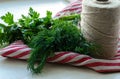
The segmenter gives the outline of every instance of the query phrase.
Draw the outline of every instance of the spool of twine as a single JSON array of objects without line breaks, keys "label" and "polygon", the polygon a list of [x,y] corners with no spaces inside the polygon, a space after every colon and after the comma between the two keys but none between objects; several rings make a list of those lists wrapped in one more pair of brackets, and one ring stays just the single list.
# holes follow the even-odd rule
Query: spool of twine
[{"label": "spool of twine", "polygon": [[91,42],[95,42],[96,44],[100,46],[100,49],[99,47],[98,53],[91,53],[92,56],[98,58],[110,59],[115,56],[115,55],[117,52],[117,47],[119,35],[120,23],[120,1],[118,0],[84,0],[82,4],[81,22],[81,30],[84,36],[87,40]]}]

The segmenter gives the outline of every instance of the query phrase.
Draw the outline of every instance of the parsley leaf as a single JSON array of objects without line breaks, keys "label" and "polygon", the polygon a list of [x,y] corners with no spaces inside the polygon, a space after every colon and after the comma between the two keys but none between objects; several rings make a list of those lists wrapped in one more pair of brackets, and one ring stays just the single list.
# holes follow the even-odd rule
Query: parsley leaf
[{"label": "parsley leaf", "polygon": [[40,14],[35,11],[30,7],[29,11],[28,15],[29,13],[29,15],[32,19],[39,18],[39,16]]},{"label": "parsley leaf", "polygon": [[9,25],[14,24],[14,18],[13,14],[12,14],[9,12],[7,13],[3,16],[1,16],[1,19],[6,23]]}]

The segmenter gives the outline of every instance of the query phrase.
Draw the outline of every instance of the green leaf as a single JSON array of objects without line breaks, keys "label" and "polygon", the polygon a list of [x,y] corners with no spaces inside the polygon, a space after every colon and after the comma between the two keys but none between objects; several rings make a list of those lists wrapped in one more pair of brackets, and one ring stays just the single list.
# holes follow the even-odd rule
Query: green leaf
[{"label": "green leaf", "polygon": [[6,23],[9,25],[14,24],[14,18],[13,14],[12,14],[9,12],[7,13],[3,16],[1,16],[1,19]]},{"label": "green leaf", "polygon": [[61,20],[65,21],[69,21],[76,25],[78,25],[78,24],[81,19],[80,14],[72,14],[70,15],[66,15],[59,18]]},{"label": "green leaf", "polygon": [[7,27],[5,25],[0,23],[0,33],[3,33],[5,28]]},{"label": "green leaf", "polygon": [[48,11],[47,12],[46,16],[47,14],[47,18],[52,18],[52,12]]},{"label": "green leaf", "polygon": [[43,27],[47,28],[48,30],[52,25],[53,23],[52,12],[48,11],[46,13],[46,17],[43,18],[44,22],[43,20]]},{"label": "green leaf", "polygon": [[29,12],[30,13],[28,13],[31,18],[36,19],[34,18],[39,18],[39,16],[40,14],[35,11],[30,7]]},{"label": "green leaf", "polygon": [[62,20],[66,20],[64,21],[71,20],[75,20],[76,18],[80,20],[80,14],[71,14],[73,15],[68,15],[60,17],[59,19]]}]

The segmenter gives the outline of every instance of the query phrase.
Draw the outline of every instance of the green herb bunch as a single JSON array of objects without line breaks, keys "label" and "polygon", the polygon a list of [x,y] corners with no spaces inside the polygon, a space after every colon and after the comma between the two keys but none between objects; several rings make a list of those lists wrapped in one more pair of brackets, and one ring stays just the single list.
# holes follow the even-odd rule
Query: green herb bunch
[{"label": "green herb bunch", "polygon": [[[30,47],[33,48],[31,54],[29,61],[28,68],[34,73],[40,73],[44,66],[48,57],[53,56],[54,56],[55,51],[56,52],[63,51],[70,51],[82,54],[91,55],[89,54],[96,50],[96,48],[94,44],[87,41],[86,40],[83,36],[81,32],[73,21],[67,20],[65,20],[57,19],[53,21],[54,24],[48,29],[46,29],[42,31],[39,32],[37,36],[35,36],[35,37],[31,42]],[[36,62],[40,62],[37,64],[36,66]]]},{"label": "green herb bunch", "polygon": [[14,21],[14,17],[12,13],[9,12],[2,16],[1,15],[1,19],[6,23],[2,24],[4,23],[0,23],[0,44],[3,45],[7,43],[8,44],[9,44],[17,40],[22,40],[24,43],[29,44],[32,39],[37,33],[45,28],[49,28],[51,26],[53,18],[52,20],[52,13],[49,11],[46,12],[46,17],[44,17],[40,18],[40,14],[32,9],[33,8],[30,8],[27,16],[23,15],[21,17],[18,21],[19,22],[16,22]]},{"label": "green herb bunch", "polygon": [[21,40],[30,47],[32,48],[30,57],[28,61],[28,68],[34,73],[40,73],[42,70],[45,64],[48,57],[53,56],[54,56],[55,52],[66,51],[71,51],[77,53],[90,55],[92,52],[96,52],[97,50],[96,45],[87,41],[86,40],[83,36],[79,27],[78,28],[78,23],[80,20],[80,15],[78,14],[73,14],[65,16],[63,16],[59,18],[52,18],[52,12],[48,11],[46,13],[46,17],[44,17],[40,18],[40,14],[32,9],[33,8],[30,8],[27,16],[23,15],[22,16],[16,23],[14,20],[14,15],[9,12],[7,13],[3,16],[0,18],[7,24],[4,24],[0,23],[0,44],[3,45],[7,43],[8,44],[9,44],[17,40]]},{"label": "green herb bunch", "polygon": [[17,23],[14,22],[14,18],[13,14],[12,14],[8,12],[9,13],[7,13],[3,16],[1,18],[6,24],[7,25],[0,23],[0,45],[3,45],[7,43],[9,44],[17,40],[24,40],[22,32],[20,28],[21,27],[18,27]]}]

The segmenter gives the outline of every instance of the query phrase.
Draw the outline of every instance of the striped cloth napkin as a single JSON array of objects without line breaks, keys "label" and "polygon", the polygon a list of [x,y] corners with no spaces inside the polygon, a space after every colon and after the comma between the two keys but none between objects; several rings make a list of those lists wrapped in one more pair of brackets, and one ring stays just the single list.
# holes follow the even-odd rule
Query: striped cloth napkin
[{"label": "striped cloth napkin", "polygon": [[[51,57],[47,59],[47,62],[55,63],[68,64],[76,66],[84,66],[94,70],[98,72],[115,72],[120,71],[120,42],[118,45],[118,52],[114,58],[110,60],[100,59],[96,59],[86,55],[76,53],[72,52],[56,52],[54,57]],[[18,59],[22,59],[27,60],[29,58],[30,54],[31,48],[30,48],[26,45],[20,40],[18,40],[6,47],[1,49],[0,51],[0,55],[4,57],[8,57]],[[82,7],[81,5],[82,1],[83,0],[78,0],[70,4],[61,11],[56,14],[55,17],[59,17],[70,13],[81,13]]]}]

